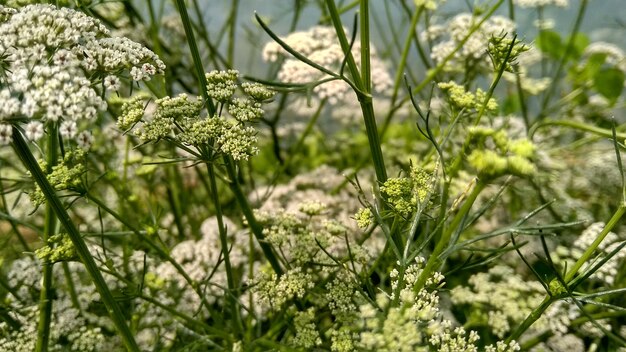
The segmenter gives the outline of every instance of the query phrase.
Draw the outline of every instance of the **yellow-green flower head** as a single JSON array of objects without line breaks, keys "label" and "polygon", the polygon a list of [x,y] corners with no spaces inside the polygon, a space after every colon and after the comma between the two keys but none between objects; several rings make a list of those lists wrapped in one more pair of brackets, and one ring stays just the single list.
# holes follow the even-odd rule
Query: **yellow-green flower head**
[{"label": "yellow-green flower head", "polygon": [[[470,129],[470,140],[474,147],[468,158],[470,165],[477,170],[480,175],[494,178],[508,173],[522,177],[526,176],[530,176],[535,173],[536,169],[531,160],[534,154],[535,148],[531,141],[525,138],[515,140],[511,140],[508,136],[505,131],[482,127],[475,127]],[[488,145],[488,141],[492,142],[496,149],[491,149]]]},{"label": "yellow-green flower head", "polygon": [[366,208],[360,208],[356,214],[355,213],[354,219],[356,220],[358,228],[364,229],[368,228],[372,223],[373,217],[373,215],[370,208],[364,207]]},{"label": "yellow-green flower head", "polygon": [[237,80],[240,73],[236,70],[228,70],[226,71],[211,71],[205,75],[207,83],[207,91],[209,96],[219,102],[228,102],[234,93],[237,87]]}]

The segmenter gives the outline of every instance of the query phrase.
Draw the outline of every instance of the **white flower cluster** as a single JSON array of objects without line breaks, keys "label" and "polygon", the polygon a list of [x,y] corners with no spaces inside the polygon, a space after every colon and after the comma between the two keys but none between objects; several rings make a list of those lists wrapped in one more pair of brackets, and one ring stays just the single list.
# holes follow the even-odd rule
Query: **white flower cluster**
[{"label": "white flower cluster", "polygon": [[[117,90],[120,86],[120,77],[127,71],[136,80],[148,80],[153,75],[163,73],[165,65],[154,53],[140,45],[125,38],[111,38],[106,27],[97,20],[82,13],[68,8],[57,8],[53,5],[27,5],[17,10],[8,10],[0,5],[4,20],[0,24],[0,52],[4,57],[6,80],[0,79],[0,121],[11,123],[23,118],[39,120],[43,123],[63,121],[64,136],[70,138],[79,137],[78,144],[89,144],[89,136],[77,134],[78,123],[83,120],[92,121],[99,111],[107,108],[101,94],[94,88],[101,84],[107,90]],[[31,124],[26,127],[25,133],[30,140],[41,138],[43,129],[39,124]],[[11,142],[6,138],[2,138],[1,143]]]},{"label": "white flower cluster", "polygon": [[541,301],[545,295],[545,291],[539,282],[534,281],[528,282],[515,273],[513,269],[507,266],[500,265],[492,268],[487,272],[475,274],[468,281],[468,286],[457,286],[451,290],[451,300],[456,305],[466,305],[473,306],[473,309],[479,309],[487,314],[482,315],[486,321],[474,322],[476,324],[483,324],[489,327],[497,337],[502,338],[523,320]]},{"label": "white flower cluster", "polygon": [[[424,259],[418,257],[415,264],[409,265],[406,269],[401,288],[397,269],[391,272],[392,288],[394,292],[399,290],[399,306],[391,305],[395,295],[378,294],[376,301],[378,305],[386,314],[368,303],[360,306],[360,334],[357,344],[362,350],[391,351],[406,351],[427,350],[431,348],[438,351],[462,351],[473,352],[478,351],[477,342],[480,338],[476,331],[467,332],[463,327],[454,327],[451,321],[444,319],[440,311],[439,298],[437,288],[443,286],[444,276],[437,272],[429,278],[426,287],[415,293],[414,287],[422,271]],[[496,345],[485,346],[486,351],[504,351],[511,352],[520,350],[519,345],[514,341],[508,344],[499,340]]]},{"label": "white flower cluster", "polygon": [[[69,263],[74,279],[74,290],[76,301],[81,307],[76,307],[67,290],[63,289],[56,290],[52,311],[50,350],[55,351],[68,350],[80,352],[94,352],[104,350],[115,350],[119,348],[119,340],[115,338],[105,337],[101,327],[109,328],[110,324],[108,317],[100,317],[88,311],[88,307],[101,299],[89,279],[82,281],[87,275],[82,264],[75,262]],[[38,316],[39,312],[37,304],[38,296],[37,292],[40,285],[40,262],[29,256],[14,260],[7,274],[7,284],[15,290],[17,296],[8,296],[5,302],[12,308],[9,315],[13,321],[19,324],[19,329],[9,324],[7,320],[0,322],[0,351],[33,351],[36,341]],[[62,266],[58,265],[53,268],[54,281],[60,283],[66,282],[66,277]],[[109,287],[114,288],[119,287],[110,276],[106,276]]]},{"label": "white flower cluster", "polygon": [[253,291],[258,294],[259,303],[265,306],[276,310],[280,310],[281,306],[288,301],[295,298],[303,298],[308,291],[314,287],[313,276],[309,273],[303,272],[299,266],[278,277],[274,272],[262,272],[255,284]]},{"label": "white flower cluster", "polygon": [[[211,274],[211,285],[206,286],[206,294],[204,298],[211,303],[215,302],[217,297],[223,296],[223,287],[227,285],[227,279],[221,257],[222,252],[219,235],[217,219],[213,217],[204,221],[201,226],[202,238],[198,241],[188,240],[178,243],[171,251],[171,256],[195,282],[205,282]],[[162,262],[155,269],[153,273],[154,277],[164,281],[176,289],[179,295],[178,300],[178,309],[189,314],[196,312],[201,305],[200,297],[188,284],[172,264],[168,262]],[[249,250],[248,237],[238,233],[238,228],[229,218],[224,218],[224,224],[227,230],[228,239],[232,244],[229,253],[232,266],[236,268],[248,262],[247,254]]]},{"label": "white flower cluster", "polygon": [[469,13],[462,13],[453,17],[444,24],[432,24],[422,35],[424,38],[435,42],[431,52],[431,57],[436,64],[443,62],[446,57],[453,53],[452,58],[445,64],[444,70],[450,72],[465,72],[467,65],[476,66],[480,69],[491,68],[491,63],[489,57],[485,54],[488,49],[488,44],[491,37],[500,37],[506,34],[512,34],[515,30],[515,23],[508,18],[501,16],[493,16],[486,20],[469,38],[461,47],[460,50],[454,51],[464,38],[481,19]]},{"label": "white flower cluster", "polygon": [[[558,246],[557,253],[561,259],[567,261],[570,265],[575,261],[579,259],[582,255],[598,236],[605,226],[604,222],[597,222],[588,226],[574,242],[571,246]],[[594,274],[589,277],[592,279],[599,280],[609,286],[613,285],[626,255],[626,250],[619,251],[598,269]],[[598,251],[599,256],[595,261],[591,261],[585,264],[579,271],[584,272],[592,266],[597,261],[605,257],[621,244],[625,239],[613,232],[609,232],[599,246]]]},{"label": "white flower cluster", "polygon": [[518,6],[524,8],[533,8],[549,6],[566,7],[569,5],[569,0],[514,0],[513,3]]},{"label": "white flower cluster", "polygon": [[583,54],[583,57],[587,58],[595,54],[601,54],[606,55],[605,61],[606,63],[614,66],[624,72],[626,72],[626,56],[623,51],[619,46],[610,43],[604,42],[593,42],[586,47]]},{"label": "white flower cluster", "polygon": [[[340,45],[337,41],[334,27],[316,26],[306,31],[295,32],[281,39],[291,47],[312,61],[337,73],[344,59],[345,55]],[[265,45],[263,52],[264,61],[275,62],[286,56],[278,73],[278,79],[284,82],[300,84],[307,84],[328,78],[327,75],[289,55],[278,43],[272,42]],[[378,56],[374,47],[370,45],[371,69],[373,92],[384,94],[391,88],[393,83],[382,61]],[[334,80],[315,86],[313,91],[321,99],[327,98],[330,104],[335,104],[343,100],[349,94],[350,88],[344,81]],[[357,39],[352,47],[353,55],[359,66],[361,44]]]}]

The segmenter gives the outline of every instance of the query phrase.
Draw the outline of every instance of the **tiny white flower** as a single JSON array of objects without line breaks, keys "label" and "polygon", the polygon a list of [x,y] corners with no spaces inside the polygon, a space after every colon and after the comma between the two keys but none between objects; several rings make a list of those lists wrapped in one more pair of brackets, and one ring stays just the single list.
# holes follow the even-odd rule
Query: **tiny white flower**
[{"label": "tiny white flower", "polygon": [[76,141],[77,143],[79,148],[86,150],[90,149],[91,145],[93,144],[94,138],[90,132],[88,131],[83,131],[76,136]]},{"label": "tiny white flower", "polygon": [[0,124],[0,145],[7,145],[11,143],[12,141],[12,130],[11,125],[5,124]]},{"label": "tiny white flower", "polygon": [[155,75],[157,72],[156,68],[151,64],[147,63],[144,63],[142,66],[142,71],[144,74],[143,80],[150,80],[151,76]]},{"label": "tiny white flower", "polygon": [[131,78],[135,81],[140,81],[142,80],[144,76],[144,72],[140,69],[137,67],[132,67],[130,71]]},{"label": "tiny white flower", "polygon": [[75,121],[66,121],[62,122],[59,128],[59,132],[63,137],[68,138],[74,138],[76,135],[78,131],[77,130],[77,126]]},{"label": "tiny white flower", "polygon": [[104,85],[105,89],[111,91],[116,91],[120,89],[121,83],[120,79],[117,76],[111,75],[104,77]]},{"label": "tiny white flower", "polygon": [[62,116],[63,112],[62,108],[58,105],[55,104],[53,105],[48,106],[46,113],[46,118],[51,121],[56,121]]},{"label": "tiny white flower", "polygon": [[43,124],[41,122],[37,121],[31,121],[26,125],[24,129],[26,137],[30,140],[33,141],[37,141],[43,136],[44,132]]}]

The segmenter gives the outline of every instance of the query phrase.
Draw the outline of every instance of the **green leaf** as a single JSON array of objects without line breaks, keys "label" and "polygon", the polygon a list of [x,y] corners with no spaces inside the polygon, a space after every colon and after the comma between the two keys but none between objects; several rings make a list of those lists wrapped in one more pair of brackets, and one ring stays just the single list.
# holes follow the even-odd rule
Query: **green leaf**
[{"label": "green leaf", "polygon": [[565,47],[560,36],[557,32],[550,30],[541,30],[536,40],[536,44],[539,49],[553,58],[556,59],[560,58],[564,53]]},{"label": "green leaf", "polygon": [[588,45],[590,41],[588,37],[583,33],[579,32],[574,35],[572,48],[569,53],[570,56],[571,54],[574,58],[578,58],[581,57],[584,51],[584,50]]},{"label": "green leaf", "polygon": [[623,72],[616,68],[605,68],[598,71],[594,78],[593,84],[595,89],[610,102],[611,105],[615,104],[618,98],[621,94],[624,88],[624,83],[625,77]]},{"label": "green leaf", "polygon": [[587,62],[583,69],[583,76],[587,79],[591,79],[596,76],[606,61],[607,55],[606,53],[594,53],[588,57]]}]

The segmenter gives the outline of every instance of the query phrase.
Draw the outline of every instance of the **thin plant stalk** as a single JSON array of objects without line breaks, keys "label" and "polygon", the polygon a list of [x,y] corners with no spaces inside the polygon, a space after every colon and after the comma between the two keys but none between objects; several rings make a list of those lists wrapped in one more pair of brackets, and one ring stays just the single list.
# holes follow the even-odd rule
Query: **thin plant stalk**
[{"label": "thin plant stalk", "polygon": [[484,181],[478,179],[473,189],[463,204],[446,229],[442,233],[441,237],[438,239],[434,249],[425,265],[423,270],[414,287],[416,291],[418,291],[423,288],[427,280],[431,275],[433,271],[439,267],[443,260],[439,258],[440,254],[449,246],[451,245],[450,240],[454,232],[461,230],[463,219],[466,217],[478,196],[487,185]]},{"label": "thin plant stalk", "polygon": [[[376,123],[373,106],[373,101],[369,87],[365,84],[371,81],[371,73],[367,65],[362,66],[363,73],[360,73],[352,54],[349,41],[344,31],[340,16],[334,0],[325,0],[331,20],[335,28],[342,49],[346,56],[346,62],[352,78],[355,89],[362,111],[371,154],[377,179],[380,184],[384,183],[387,179],[387,173],[382,152],[380,138]],[[369,20],[361,19],[361,46],[362,50],[369,50]],[[368,12],[366,8],[368,5],[368,0],[361,0],[361,11]],[[364,81],[361,77],[369,77]]]},{"label": "thin plant stalk", "polygon": [[[229,184],[230,188],[235,194],[236,199],[248,223],[257,225],[250,227],[261,247],[266,258],[270,263],[275,273],[280,276],[284,273],[270,244],[265,241],[261,225],[257,221],[246,198],[240,188],[236,177],[231,177]],[[195,42],[194,35],[190,20],[183,0],[176,0],[177,7],[182,20],[188,42],[193,59],[200,90],[205,101],[210,118],[214,116],[216,112],[215,106],[207,91],[205,73],[197,46]],[[229,158],[224,158],[225,165],[229,173],[236,175],[234,166]],[[208,168],[213,168],[213,164],[209,163]]]},{"label": "thin plant stalk", "polygon": [[556,70],[546,93],[543,98],[541,106],[541,111],[538,117],[538,119],[544,118],[544,113],[550,101],[552,96],[555,92],[561,75],[565,67],[565,63],[570,55],[575,43],[576,35],[578,32],[585,14],[588,0],[582,0],[580,4],[575,22],[565,49],[565,52],[559,61]]},{"label": "thin plant stalk", "polygon": [[[44,352],[48,351],[52,313],[52,275],[53,263],[43,261],[42,266],[42,287],[40,292],[39,313],[37,340],[35,351],[40,352]],[[58,157],[58,127],[57,123],[51,123],[48,127],[46,158],[47,166],[47,173],[51,173],[53,165],[56,165]],[[48,202],[46,205],[44,230],[42,235],[42,239],[44,246],[51,246],[48,242],[49,238],[55,234],[57,225],[57,219],[51,204]]]},{"label": "thin plant stalk", "polygon": [[107,311],[120,335],[121,340],[129,351],[135,352],[139,352],[139,348],[126,322],[126,318],[109,289],[85,243],[80,233],[68,214],[53,188],[48,181],[46,177],[29,148],[20,131],[14,126],[12,136],[13,139],[12,146],[26,168],[30,173],[42,191],[48,203],[54,211],[58,219],[70,238],[81,261],[85,266],[86,270],[92,279],[96,288],[100,295],[102,301],[107,309]]},{"label": "thin plant stalk", "polygon": [[[564,278],[565,283],[568,284],[572,281],[580,268],[592,258],[593,253],[608,234],[616,225],[619,222],[626,211],[626,205],[622,204],[616,211],[601,232],[593,242],[574,265],[566,274]],[[505,340],[508,342],[519,339],[519,338],[536,320],[540,318],[543,313],[556,299],[552,294],[548,294],[539,306],[535,308],[510,336]]]},{"label": "thin plant stalk", "polygon": [[227,279],[227,283],[230,293],[226,294],[226,298],[230,303],[232,307],[232,313],[234,317],[233,321],[233,325],[236,333],[240,333],[243,329],[240,313],[241,310],[237,301],[233,296],[235,292],[235,285],[232,267],[230,260],[230,256],[226,230],[223,219],[223,215],[217,187],[215,172],[212,164],[207,162],[208,173],[211,191],[211,195],[215,208],[221,247]]},{"label": "thin plant stalk", "polygon": [[565,282],[568,283],[572,280],[577,273],[580,268],[592,258],[594,252],[605,238],[621,219],[626,211],[626,204],[621,204],[606,225],[598,235],[591,245],[590,245],[572,267],[566,274],[564,278]]}]

